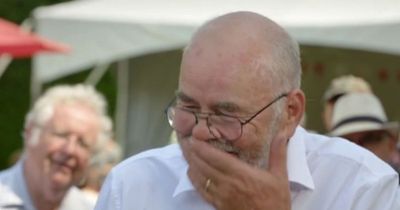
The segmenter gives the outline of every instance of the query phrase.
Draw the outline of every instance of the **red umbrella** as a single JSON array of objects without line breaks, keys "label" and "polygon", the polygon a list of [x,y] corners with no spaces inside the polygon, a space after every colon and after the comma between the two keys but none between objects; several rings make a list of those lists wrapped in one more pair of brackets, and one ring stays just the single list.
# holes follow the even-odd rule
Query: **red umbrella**
[{"label": "red umbrella", "polygon": [[15,58],[23,58],[30,57],[37,53],[42,52],[66,52],[70,50],[66,45],[54,42],[40,37],[32,33],[23,30],[17,25],[13,23],[6,20],[0,18],[0,55],[7,54]]}]

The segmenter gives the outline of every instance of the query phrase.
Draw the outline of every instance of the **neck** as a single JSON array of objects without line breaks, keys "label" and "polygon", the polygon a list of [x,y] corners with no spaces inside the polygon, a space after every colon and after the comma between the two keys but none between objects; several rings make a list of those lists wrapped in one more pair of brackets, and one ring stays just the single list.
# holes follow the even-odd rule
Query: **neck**
[{"label": "neck", "polygon": [[27,190],[32,200],[32,204],[36,209],[45,210],[57,210],[60,206],[64,197],[69,189],[61,189],[63,190],[57,189],[52,188],[49,184],[49,180],[42,180],[46,177],[42,174],[36,173],[37,169],[33,168],[34,164],[26,163],[26,159],[23,164],[23,176],[24,174]]}]

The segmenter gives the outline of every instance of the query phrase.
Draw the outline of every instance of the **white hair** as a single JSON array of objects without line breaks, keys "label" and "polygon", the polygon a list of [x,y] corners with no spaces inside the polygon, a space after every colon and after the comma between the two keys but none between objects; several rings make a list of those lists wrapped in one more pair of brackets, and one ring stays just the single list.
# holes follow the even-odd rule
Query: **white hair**
[{"label": "white hair", "polygon": [[301,66],[301,62],[299,45],[285,30],[284,33],[274,39],[272,45],[272,57],[270,65],[269,71],[273,76],[272,78],[277,79],[275,80],[281,84],[275,84],[287,91],[296,88],[300,88],[301,84],[301,72],[302,74]]},{"label": "white hair", "polygon": [[[50,88],[36,101],[32,108],[26,116],[24,128],[26,130],[31,129],[31,140],[32,144],[36,144],[38,142],[42,126],[43,126],[50,120],[54,113],[55,106],[62,104],[71,104],[78,103],[88,105],[98,115],[101,120],[101,130],[97,142],[98,144],[110,139],[112,134],[112,120],[106,115],[107,103],[103,96],[99,93],[91,86],[79,84],[77,85],[61,85]],[[23,138],[26,138],[25,134]]]},{"label": "white hair", "polygon": [[122,150],[120,146],[113,140],[111,140],[106,143],[102,145],[97,148],[96,149],[92,158],[91,159],[89,167],[94,168],[100,167],[106,164],[116,165],[122,158]]}]

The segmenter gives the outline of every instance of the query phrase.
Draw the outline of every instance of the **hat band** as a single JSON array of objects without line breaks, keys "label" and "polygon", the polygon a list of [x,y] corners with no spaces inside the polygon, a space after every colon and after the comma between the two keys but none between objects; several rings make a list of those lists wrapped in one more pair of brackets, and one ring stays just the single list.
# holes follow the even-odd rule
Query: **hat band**
[{"label": "hat band", "polygon": [[356,122],[362,121],[365,122],[375,122],[381,124],[382,124],[385,122],[380,119],[375,117],[365,116],[357,116],[359,117],[354,117],[348,118],[344,120],[341,121],[334,126],[332,130],[334,130],[341,126],[345,124]]}]

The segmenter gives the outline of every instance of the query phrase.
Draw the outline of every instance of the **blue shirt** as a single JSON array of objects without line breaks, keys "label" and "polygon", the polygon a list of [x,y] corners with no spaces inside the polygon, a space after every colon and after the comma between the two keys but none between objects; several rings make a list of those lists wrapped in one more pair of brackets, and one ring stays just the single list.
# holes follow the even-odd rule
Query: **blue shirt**
[{"label": "blue shirt", "polygon": [[[0,210],[36,210],[31,199],[31,197],[28,192],[27,187],[23,173],[23,159],[15,165],[9,169],[1,172],[0,175]],[[75,187],[71,187],[64,198],[60,207],[60,210],[91,210],[95,207],[89,203],[83,195],[81,191]]]}]

